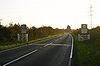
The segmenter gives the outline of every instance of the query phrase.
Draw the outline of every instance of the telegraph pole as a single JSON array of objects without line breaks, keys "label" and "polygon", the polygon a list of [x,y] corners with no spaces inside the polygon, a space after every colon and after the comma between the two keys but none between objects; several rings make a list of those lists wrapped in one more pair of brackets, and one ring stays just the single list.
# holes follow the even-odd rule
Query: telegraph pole
[{"label": "telegraph pole", "polygon": [[92,30],[92,21],[93,13],[92,15],[93,9],[92,11],[93,7],[94,6],[90,5],[90,26]]},{"label": "telegraph pole", "polygon": [[0,18],[0,26],[1,24],[2,18],[1,20]]}]

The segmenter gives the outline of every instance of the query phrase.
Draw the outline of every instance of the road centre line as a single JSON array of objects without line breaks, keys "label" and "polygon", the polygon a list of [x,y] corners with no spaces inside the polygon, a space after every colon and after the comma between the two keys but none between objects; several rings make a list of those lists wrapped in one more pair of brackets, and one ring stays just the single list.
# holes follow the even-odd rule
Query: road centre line
[{"label": "road centre line", "polygon": [[36,50],[38,49],[35,50],[30,52],[20,57],[9,62],[1,66],[6,66],[19,60],[27,56],[28,56],[33,53],[39,50]]}]

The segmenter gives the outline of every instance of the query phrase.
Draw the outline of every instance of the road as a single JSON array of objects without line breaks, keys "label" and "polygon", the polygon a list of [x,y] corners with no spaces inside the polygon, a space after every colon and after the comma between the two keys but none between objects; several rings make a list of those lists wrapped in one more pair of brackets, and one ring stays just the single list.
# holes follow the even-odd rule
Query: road
[{"label": "road", "polygon": [[61,35],[57,37],[48,39],[40,42],[38,43],[33,44],[17,48],[12,49],[7,51],[1,52],[0,53],[0,66],[68,66],[69,62],[71,49],[72,39],[70,35],[64,34],[65,35]]}]

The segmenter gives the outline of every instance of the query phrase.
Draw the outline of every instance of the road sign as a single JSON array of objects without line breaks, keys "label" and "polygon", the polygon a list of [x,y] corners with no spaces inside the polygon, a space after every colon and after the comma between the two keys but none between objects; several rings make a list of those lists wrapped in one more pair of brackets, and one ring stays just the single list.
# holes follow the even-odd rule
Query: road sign
[{"label": "road sign", "polygon": [[90,34],[83,34],[85,35],[81,34],[78,34],[78,40],[81,41],[87,40],[90,39]]},{"label": "road sign", "polygon": [[18,41],[21,41],[19,40],[24,41],[28,41],[28,39],[27,28],[26,24],[22,24],[20,29],[22,29],[20,31],[22,32],[19,34],[17,34],[18,38]]},{"label": "road sign", "polygon": [[81,33],[83,34],[87,33],[88,30],[86,29],[81,29]]},{"label": "road sign", "polygon": [[81,24],[81,32],[82,33],[78,34],[78,40],[81,41],[87,40],[90,39],[90,34],[88,32],[87,24]]},{"label": "road sign", "polygon": [[81,33],[84,34],[88,32],[87,25],[88,24],[81,24]]},{"label": "road sign", "polygon": [[26,24],[22,24],[24,25],[21,25],[21,33],[26,33],[27,31],[27,29]]},{"label": "road sign", "polygon": [[87,29],[87,24],[81,24],[81,28],[83,29]]}]

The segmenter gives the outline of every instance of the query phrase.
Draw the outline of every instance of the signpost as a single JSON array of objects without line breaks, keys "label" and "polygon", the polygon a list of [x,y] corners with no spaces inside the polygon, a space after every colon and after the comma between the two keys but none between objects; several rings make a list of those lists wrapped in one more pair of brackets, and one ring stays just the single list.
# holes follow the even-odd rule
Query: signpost
[{"label": "signpost", "polygon": [[27,31],[27,29],[26,24],[22,24],[24,25],[21,25],[21,33],[26,33]]},{"label": "signpost", "polygon": [[78,40],[81,41],[87,40],[90,39],[90,34],[88,32],[87,24],[81,24],[81,31],[79,35],[78,33]]}]

